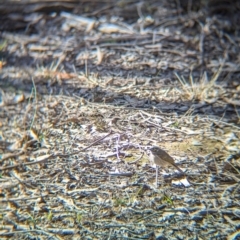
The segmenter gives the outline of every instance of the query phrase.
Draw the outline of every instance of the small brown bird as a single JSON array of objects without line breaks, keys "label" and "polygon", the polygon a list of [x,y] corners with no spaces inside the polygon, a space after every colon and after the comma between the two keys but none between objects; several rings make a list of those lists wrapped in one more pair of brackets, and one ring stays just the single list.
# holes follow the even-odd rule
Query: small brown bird
[{"label": "small brown bird", "polygon": [[[155,165],[163,167],[167,167],[171,166],[174,167],[180,172],[184,174],[184,173],[175,163],[173,158],[166,152],[160,148],[156,146],[153,146],[150,150],[149,158],[151,162],[157,164]],[[157,166],[156,168],[156,186],[157,184],[157,173],[158,175]]]}]

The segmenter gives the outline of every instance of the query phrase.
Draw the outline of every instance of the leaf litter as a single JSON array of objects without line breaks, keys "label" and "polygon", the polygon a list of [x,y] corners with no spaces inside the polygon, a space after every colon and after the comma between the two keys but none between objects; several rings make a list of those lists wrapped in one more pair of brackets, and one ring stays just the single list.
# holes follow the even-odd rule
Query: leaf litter
[{"label": "leaf litter", "polygon": [[[106,17],[103,8],[91,15],[63,11],[58,15],[43,14],[34,19],[28,18],[30,29],[34,27],[39,30],[32,36],[27,30],[14,34],[6,30],[0,34],[7,43],[3,50],[9,53],[1,70],[0,154],[0,219],[2,226],[0,233],[2,237],[32,238],[40,235],[44,238],[121,239],[148,239],[162,237],[175,239],[180,237],[222,238],[237,237],[240,214],[239,210],[239,181],[240,177],[239,152],[240,141],[239,112],[239,61],[237,54],[239,38],[237,26],[234,35],[217,15],[211,16],[204,20],[203,10],[190,14],[177,15],[167,2],[157,3],[150,1],[150,17],[145,17],[144,8],[134,3],[129,3],[124,7],[116,5],[114,9],[119,15]],[[146,150],[154,144],[166,150],[186,174],[186,179],[181,179],[173,169],[160,169],[159,188],[155,187],[155,170],[150,166]],[[137,17],[132,16],[130,21],[124,18],[124,10],[131,6],[138,9]],[[29,59],[23,57],[27,52]]]}]

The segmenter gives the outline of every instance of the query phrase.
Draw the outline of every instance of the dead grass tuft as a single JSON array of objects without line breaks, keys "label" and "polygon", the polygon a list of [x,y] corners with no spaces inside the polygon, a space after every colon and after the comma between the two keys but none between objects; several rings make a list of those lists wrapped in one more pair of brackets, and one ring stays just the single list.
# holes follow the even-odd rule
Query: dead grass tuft
[{"label": "dead grass tuft", "polygon": [[194,80],[192,73],[189,78],[189,82],[186,81],[184,77],[180,77],[176,72],[175,75],[182,86],[182,90],[181,95],[183,100],[202,102],[212,102],[219,98],[223,93],[223,88],[219,85],[215,84],[218,79],[222,71],[222,67],[220,67],[218,71],[214,74],[210,80],[209,79],[207,73],[205,72],[202,77],[198,80]]}]

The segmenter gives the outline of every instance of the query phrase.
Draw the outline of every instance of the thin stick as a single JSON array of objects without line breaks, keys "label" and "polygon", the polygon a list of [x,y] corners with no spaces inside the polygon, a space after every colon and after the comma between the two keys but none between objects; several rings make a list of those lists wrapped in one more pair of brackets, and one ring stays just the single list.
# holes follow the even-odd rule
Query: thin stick
[{"label": "thin stick", "polygon": [[1,168],[0,167],[0,171],[11,169],[16,168],[14,167],[24,166],[36,164],[43,163],[47,161],[49,159],[55,155],[45,155],[47,156],[43,156],[43,158],[39,160],[33,162],[21,163],[10,166],[5,167]]},{"label": "thin stick", "polygon": [[129,164],[133,164],[139,161],[139,159],[140,161],[144,154],[144,152],[143,152],[140,157],[139,157],[135,160],[127,163]]},{"label": "thin stick", "polygon": [[16,167],[37,164],[46,162],[48,159],[58,157],[66,157],[72,155],[74,155],[80,152],[82,152],[94,145],[98,142],[99,142],[107,137],[112,134],[112,129],[109,133],[103,137],[99,139],[98,139],[92,143],[88,146],[78,151],[72,153],[66,154],[52,154],[44,156],[44,158],[37,161],[25,163],[21,163],[14,165],[1,168],[0,167],[0,171],[6,170],[8,169],[12,169]]},{"label": "thin stick", "polygon": [[118,133],[117,138],[116,151],[118,161],[122,161],[121,160],[119,156],[119,144],[120,136]]},{"label": "thin stick", "polygon": [[109,133],[103,137],[99,139],[98,139],[92,143],[88,146],[80,150],[76,151],[72,153],[66,154],[59,154],[53,155],[53,157],[57,157],[58,156],[62,157],[66,157],[68,156],[77,154],[86,150],[97,143],[104,139],[112,134],[112,130],[110,130],[110,133]]},{"label": "thin stick", "polygon": [[32,88],[34,93],[35,103],[36,104],[35,107],[33,116],[30,126],[30,130],[32,128],[34,123],[37,111],[37,92],[35,83],[33,77],[31,77],[32,82],[33,84],[33,88]]}]

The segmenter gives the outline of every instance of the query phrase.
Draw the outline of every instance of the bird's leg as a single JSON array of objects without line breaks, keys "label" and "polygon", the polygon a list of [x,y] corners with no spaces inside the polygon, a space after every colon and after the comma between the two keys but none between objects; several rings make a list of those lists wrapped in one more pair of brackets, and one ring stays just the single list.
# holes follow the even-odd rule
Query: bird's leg
[{"label": "bird's leg", "polygon": [[158,186],[158,166],[156,164],[156,189]]}]

